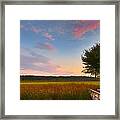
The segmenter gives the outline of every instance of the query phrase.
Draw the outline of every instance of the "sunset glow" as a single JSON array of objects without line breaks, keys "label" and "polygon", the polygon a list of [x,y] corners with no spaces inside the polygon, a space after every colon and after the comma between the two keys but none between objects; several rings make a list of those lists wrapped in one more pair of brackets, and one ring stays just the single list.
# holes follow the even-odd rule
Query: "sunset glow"
[{"label": "sunset glow", "polygon": [[70,76],[79,75],[85,75],[81,72],[83,68],[81,57],[81,54],[82,56],[84,50],[89,48],[100,41],[100,21],[98,20],[21,20],[20,23],[20,74],[23,75],[34,75],[49,76],[54,75],[58,76],[65,75],[72,75]]}]

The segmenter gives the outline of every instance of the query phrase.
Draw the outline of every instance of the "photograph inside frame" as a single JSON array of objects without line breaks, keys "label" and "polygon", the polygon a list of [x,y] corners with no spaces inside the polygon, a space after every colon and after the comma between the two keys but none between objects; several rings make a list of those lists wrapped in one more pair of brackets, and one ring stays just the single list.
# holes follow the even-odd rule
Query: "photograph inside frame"
[{"label": "photograph inside frame", "polygon": [[100,20],[20,20],[20,100],[100,100]]}]

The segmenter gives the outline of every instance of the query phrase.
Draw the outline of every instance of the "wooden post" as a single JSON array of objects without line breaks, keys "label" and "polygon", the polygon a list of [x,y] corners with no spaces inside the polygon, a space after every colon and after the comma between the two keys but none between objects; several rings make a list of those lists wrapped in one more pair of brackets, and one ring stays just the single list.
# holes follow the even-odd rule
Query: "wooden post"
[{"label": "wooden post", "polygon": [[95,100],[100,100],[100,92],[96,91],[92,89],[90,89],[90,94],[92,99]]}]

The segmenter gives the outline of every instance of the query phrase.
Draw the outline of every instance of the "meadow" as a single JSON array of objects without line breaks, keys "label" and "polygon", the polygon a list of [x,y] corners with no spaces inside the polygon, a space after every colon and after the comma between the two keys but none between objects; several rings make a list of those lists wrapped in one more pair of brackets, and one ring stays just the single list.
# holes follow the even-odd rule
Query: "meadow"
[{"label": "meadow", "polygon": [[63,82],[59,81],[41,81],[37,80],[33,81],[29,80],[23,80],[25,81],[21,81],[20,86],[20,99],[23,100],[91,100],[90,93],[89,94],[89,89],[93,89],[96,90],[100,88],[100,81],[61,81]]}]

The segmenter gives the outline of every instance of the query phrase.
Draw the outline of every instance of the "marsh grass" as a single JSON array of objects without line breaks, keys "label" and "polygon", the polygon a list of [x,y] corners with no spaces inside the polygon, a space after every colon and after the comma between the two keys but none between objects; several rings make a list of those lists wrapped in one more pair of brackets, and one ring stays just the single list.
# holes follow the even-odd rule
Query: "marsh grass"
[{"label": "marsh grass", "polygon": [[91,81],[93,82],[85,82],[81,81],[83,82],[33,82],[27,83],[29,82],[24,83],[26,82],[20,84],[20,99],[23,100],[89,100],[91,99],[89,91],[90,88],[95,90],[99,88],[100,88],[99,83],[100,82]]}]

